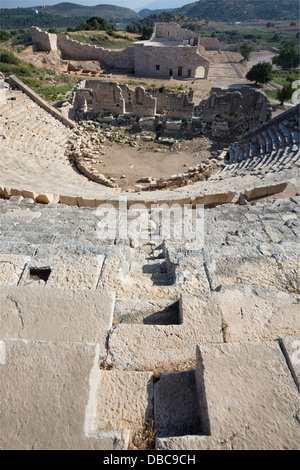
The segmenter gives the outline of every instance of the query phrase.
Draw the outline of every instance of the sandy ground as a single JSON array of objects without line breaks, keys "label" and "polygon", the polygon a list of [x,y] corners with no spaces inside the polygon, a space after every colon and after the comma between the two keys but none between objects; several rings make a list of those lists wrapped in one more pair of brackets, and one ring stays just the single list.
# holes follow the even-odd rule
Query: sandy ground
[{"label": "sandy ground", "polygon": [[139,149],[124,145],[113,143],[106,144],[99,157],[99,164],[93,165],[99,172],[110,178],[116,178],[116,182],[121,189],[133,189],[141,177],[152,177],[153,179],[168,178],[172,175],[186,172],[188,168],[196,165],[211,156],[211,150],[216,150],[219,146],[211,142],[206,138],[197,138],[192,141],[188,141],[180,143],[180,149],[171,151],[168,146],[155,143],[142,143]]}]

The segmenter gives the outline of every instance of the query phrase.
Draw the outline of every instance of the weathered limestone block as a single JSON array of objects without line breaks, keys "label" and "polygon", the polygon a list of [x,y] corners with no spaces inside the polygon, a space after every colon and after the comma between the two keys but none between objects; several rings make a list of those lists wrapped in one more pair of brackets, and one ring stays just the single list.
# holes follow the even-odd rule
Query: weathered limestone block
[{"label": "weathered limestone block", "polygon": [[192,202],[193,206],[198,204],[202,204],[205,206],[209,207],[213,207],[220,204],[231,203],[235,202],[237,199],[237,195],[234,191],[230,191],[226,193],[210,194],[204,195],[202,196],[192,197]]},{"label": "weathered limestone block", "polygon": [[[39,254],[40,255],[32,259],[27,265],[24,270],[19,284],[34,287],[38,281],[40,285],[52,288],[53,287],[57,287],[69,289],[96,289],[104,258],[104,256],[100,255],[94,256],[86,255],[79,257],[72,257],[62,253],[52,253],[52,256]],[[40,269],[46,267],[50,270],[50,274],[47,280],[36,280],[30,273],[30,269]]]},{"label": "weathered limestone block", "polygon": [[36,201],[40,203],[48,204],[51,203],[56,203],[56,205],[59,201],[60,196],[56,194],[52,194],[48,193],[46,194],[38,194],[36,197]]},{"label": "weathered limestone block", "polygon": [[142,428],[144,423],[149,419],[153,412],[153,381],[151,372],[146,372],[107,370],[101,370],[99,374],[99,379],[96,397],[95,414],[91,426],[91,432],[97,435],[110,432],[122,432],[134,429]]},{"label": "weathered limestone block", "polygon": [[180,370],[194,366],[195,356],[195,351],[197,344],[214,343],[222,342],[222,326],[218,303],[208,294],[202,294],[198,296],[182,296],[180,312],[182,324],[178,325],[135,325],[120,324],[113,329],[110,335],[108,343],[108,363],[113,364],[118,369],[167,370]]},{"label": "weathered limestone block", "polygon": [[221,285],[244,284],[253,284],[265,288],[272,288],[284,291],[288,291],[288,283],[286,278],[275,259],[270,256],[263,256],[257,249],[244,246],[242,250],[236,250],[234,246],[226,246],[221,249],[213,249],[207,251],[205,264],[212,289],[215,289]]},{"label": "weathered limestone block", "polygon": [[0,326],[1,338],[19,338],[28,340],[89,342],[99,343],[101,348],[101,354],[105,354],[107,332],[111,328],[114,306],[114,294],[110,292],[92,291],[87,289],[78,291],[55,288],[34,288],[23,286],[1,286],[0,291]]},{"label": "weathered limestone block", "polygon": [[60,195],[59,198],[59,202],[60,204],[64,204],[68,205],[77,206],[78,204],[78,198],[76,196]]},{"label": "weathered limestone block", "polygon": [[30,261],[30,257],[20,255],[8,254],[0,254],[0,285],[17,285],[26,264]]},{"label": "weathered limestone block", "polygon": [[253,343],[216,344],[199,346],[197,353],[196,381],[201,422],[203,427],[201,435],[157,439],[157,449],[195,449],[208,450],[221,449],[244,450],[281,450],[285,449],[294,450],[299,449],[299,398],[298,391],[289,370],[284,357],[277,342]]},{"label": "weathered limestone block", "polygon": [[262,186],[249,189],[246,189],[244,193],[248,200],[249,199],[253,199],[265,196],[283,192],[287,187],[288,186],[288,182],[282,182],[284,183],[273,184],[275,185]]},{"label": "weathered limestone block", "polygon": [[219,301],[222,318],[226,327],[225,335],[227,342],[241,342],[274,340],[281,336],[294,336],[300,333],[299,310],[300,297],[295,294],[290,294],[272,289],[264,289],[249,285],[245,286],[239,285],[229,287],[221,287],[220,291],[215,293]]},{"label": "weathered limestone block", "polygon": [[29,199],[36,200],[37,194],[35,192],[28,190],[23,190],[22,193],[23,198],[27,198]]},{"label": "weathered limestone block", "polygon": [[127,445],[120,434],[101,437],[93,436],[90,429],[90,423],[93,416],[93,406],[97,384],[98,368],[99,346],[95,344],[77,343],[49,343],[40,341],[8,340],[0,341],[0,378],[1,384],[0,407],[0,426],[2,431],[0,435],[0,448],[7,450],[75,450],[126,449]]}]

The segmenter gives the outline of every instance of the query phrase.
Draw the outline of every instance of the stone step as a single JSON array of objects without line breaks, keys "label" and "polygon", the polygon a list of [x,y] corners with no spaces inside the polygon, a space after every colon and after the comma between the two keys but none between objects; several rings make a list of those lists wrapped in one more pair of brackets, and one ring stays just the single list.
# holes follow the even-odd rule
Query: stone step
[{"label": "stone step", "polygon": [[21,285],[17,286],[0,286],[0,323],[1,339],[10,338],[17,338],[26,340],[58,342],[85,342],[98,343],[103,356],[106,352],[106,341],[108,330],[111,328],[114,308],[114,296],[112,292],[95,291],[88,289],[79,290],[50,287],[44,288],[33,284],[34,287]]},{"label": "stone step", "polygon": [[[124,409],[135,400],[139,401],[137,408],[140,413],[132,411],[125,416],[134,421],[145,411],[143,404],[148,404],[148,392],[151,399],[151,387],[147,388],[148,376],[140,372],[139,380],[134,382],[135,386],[130,387],[130,378],[123,383],[123,396],[120,390],[122,381],[117,378],[100,378],[100,372],[98,368],[100,349],[98,344],[71,342],[54,342],[17,339],[5,339],[0,341],[1,412],[0,421],[1,429],[6,431],[0,433],[0,448],[10,450],[95,450],[108,449],[115,450],[128,449],[129,433],[120,431],[115,433],[96,433],[92,420],[102,415],[109,417],[115,405],[121,402]],[[118,386],[111,393],[103,397],[106,401],[106,406],[101,406],[98,389],[98,382],[103,383],[107,392],[111,383]],[[126,393],[132,396],[126,401]]]},{"label": "stone step", "polygon": [[[297,419],[299,402],[298,390],[278,341],[259,343],[237,343],[201,345],[197,347],[196,385],[199,419],[195,422],[196,411],[195,404],[195,392],[190,391],[190,399],[194,394],[194,401],[191,405],[182,399],[182,407],[186,406],[185,410],[181,409],[178,402],[175,410],[172,400],[173,396],[171,391],[164,400],[164,410],[158,409],[165,417],[170,416],[165,425],[159,420],[160,427],[157,442],[157,449],[166,450],[176,449],[189,450],[204,450],[221,449],[250,450],[285,449],[296,450],[299,446],[299,423]],[[191,435],[176,437],[187,423],[189,415],[193,414],[194,410],[194,428]],[[170,381],[172,377],[163,377],[163,383],[159,388],[159,381],[155,387],[157,391]],[[294,350],[288,347],[285,353],[288,354]],[[280,423],[281,433],[277,429],[276,423]],[[181,398],[185,398],[184,391],[181,391]],[[180,401],[180,391],[177,396]]]}]

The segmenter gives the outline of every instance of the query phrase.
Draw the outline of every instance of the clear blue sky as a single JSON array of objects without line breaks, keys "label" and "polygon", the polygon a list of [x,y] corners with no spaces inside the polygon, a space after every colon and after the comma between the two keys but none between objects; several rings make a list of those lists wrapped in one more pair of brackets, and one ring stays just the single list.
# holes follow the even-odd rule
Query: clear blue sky
[{"label": "clear blue sky", "polygon": [[[193,1],[194,0],[106,0],[102,1],[96,0],[70,0],[69,4],[70,3],[77,3],[82,5],[93,6],[101,4],[109,4],[116,5],[133,9],[133,10],[138,11],[146,7],[152,9],[170,8],[174,8],[182,6]],[[54,5],[62,2],[64,0],[0,0],[0,8],[9,8],[26,7],[42,5]]]}]

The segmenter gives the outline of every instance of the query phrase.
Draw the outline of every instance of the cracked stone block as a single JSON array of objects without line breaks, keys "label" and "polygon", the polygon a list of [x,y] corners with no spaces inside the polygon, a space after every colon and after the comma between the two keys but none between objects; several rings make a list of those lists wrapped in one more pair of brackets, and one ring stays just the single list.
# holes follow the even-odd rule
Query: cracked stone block
[{"label": "cracked stone block", "polygon": [[100,370],[99,375],[98,386],[95,401],[95,411],[91,426],[92,433],[99,435],[111,432],[122,432],[142,428],[145,422],[153,416],[153,378],[152,373],[148,372],[112,370]]},{"label": "cracked stone block", "polygon": [[6,450],[64,450],[123,449],[127,447],[123,437],[119,434],[98,437],[91,434],[89,424],[91,419],[94,382],[94,376],[97,375],[99,351],[99,346],[95,344],[77,343],[51,343],[39,341],[7,340],[0,341],[0,376],[1,384],[0,407],[0,428],[6,432],[0,432],[0,448]]},{"label": "cracked stone block", "polygon": [[114,293],[110,292],[83,290],[78,291],[69,289],[50,288],[21,286],[0,286],[0,324],[1,338],[20,338],[29,340],[91,342],[99,343],[101,347],[101,354],[105,354],[105,346],[107,333],[112,323],[114,304]]},{"label": "cracked stone block", "polygon": [[226,326],[225,336],[226,342],[238,342],[263,341],[274,340],[281,336],[294,336],[300,334],[299,313],[299,309],[300,297],[295,294],[290,294],[272,289],[263,289],[256,286],[249,286],[236,285],[234,286],[221,287],[220,291],[213,294],[218,298],[223,321]]},{"label": "cracked stone block", "polygon": [[17,285],[24,269],[26,265],[30,260],[30,257],[20,255],[10,254],[0,254],[0,285]]}]

